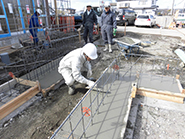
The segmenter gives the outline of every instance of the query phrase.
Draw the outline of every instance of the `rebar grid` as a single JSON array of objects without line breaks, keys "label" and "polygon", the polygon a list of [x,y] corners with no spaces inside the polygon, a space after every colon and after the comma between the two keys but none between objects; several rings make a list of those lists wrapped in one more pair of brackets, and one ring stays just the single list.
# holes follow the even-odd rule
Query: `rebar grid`
[{"label": "rebar grid", "polygon": [[[175,83],[176,76],[177,74],[184,75],[184,73],[183,69],[178,66],[179,60],[180,59],[168,58],[157,57],[146,55],[138,55],[140,54],[130,55],[130,60],[124,60],[123,55],[122,57],[121,52],[118,57],[109,65],[100,77],[96,82],[96,85],[88,91],[75,107],[64,121],[55,132],[52,136],[51,139],[55,138],[55,137],[59,131],[63,131],[67,129],[68,129],[67,122],[70,117],[71,130],[66,138],[74,138],[76,134],[77,136],[77,131],[81,130],[81,135],[79,135],[79,138],[86,137],[86,132],[89,126],[93,126],[93,119],[98,113],[98,111],[101,105],[104,105],[104,99],[109,96],[109,92],[111,91],[111,87],[113,83],[121,78],[134,78],[134,83],[138,83],[138,87],[141,85],[139,85],[141,74],[146,73],[152,76],[149,77],[152,81],[152,77],[159,75],[161,79],[160,81],[162,82],[164,76],[169,76],[174,78],[173,82],[171,83]],[[91,111],[90,114],[91,112],[90,118],[84,122],[85,115],[82,111],[83,106],[87,106],[87,96],[89,96],[89,100],[88,98],[89,103],[88,107]],[[132,86],[132,82],[130,82],[130,84],[126,87],[128,91],[127,96],[128,97],[129,97],[131,88]],[[93,95],[93,90],[97,90],[95,95]],[[121,81],[119,86],[122,86],[122,81]],[[128,101],[124,100],[123,102],[124,104]],[[185,77],[183,76],[180,78],[182,79]],[[86,100],[86,105],[85,103]],[[80,115],[81,112],[81,117]]]},{"label": "rebar grid", "polygon": [[[9,53],[11,63],[7,65],[0,65],[0,82],[1,86],[0,91],[0,96],[6,96],[6,98],[15,94],[17,95],[22,93],[29,87],[19,84],[22,82],[13,80],[9,75],[9,72],[11,72],[18,78],[23,76],[23,79],[33,81],[40,80],[40,78],[58,67],[59,61],[63,56],[72,50],[76,48],[81,47],[83,42],[79,44],[79,34],[76,29],[79,25],[75,25],[74,19],[74,15],[69,14],[66,12],[70,6],[70,0],[61,0],[63,7],[57,7],[53,8],[46,6],[47,0],[40,0],[40,6],[34,1],[36,0],[31,1],[15,0],[9,0],[3,3],[6,10],[10,28],[11,32],[11,37],[1,39],[2,41],[9,40],[17,40],[14,42],[19,43],[24,47],[16,49],[16,51],[10,54]],[[29,31],[31,29],[35,29],[35,27],[29,28],[30,19],[36,10],[37,9],[41,9],[43,13],[39,17],[39,21],[42,26],[38,28],[39,30],[38,35],[39,41],[36,45],[33,40],[34,39]],[[13,12],[9,13],[8,6],[6,2],[11,3]],[[4,21],[2,27],[6,34],[6,26]],[[0,102],[4,101],[4,97],[0,97]],[[28,13],[26,5],[29,5],[29,11]]]}]

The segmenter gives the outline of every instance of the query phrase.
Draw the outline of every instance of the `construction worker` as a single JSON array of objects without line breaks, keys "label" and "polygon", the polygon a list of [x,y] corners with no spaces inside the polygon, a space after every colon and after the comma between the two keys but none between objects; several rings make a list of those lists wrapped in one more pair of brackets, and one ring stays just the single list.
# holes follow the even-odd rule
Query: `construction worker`
[{"label": "construction worker", "polygon": [[84,47],[76,49],[72,51],[65,56],[63,58],[60,62],[59,64],[58,71],[63,77],[65,81],[65,83],[68,87],[69,88],[68,92],[70,95],[74,94],[75,89],[74,82],[76,81],[83,84],[87,84],[91,89],[95,83],[95,82],[88,79],[81,74],[82,71],[87,71],[87,77],[89,77],[92,75],[92,71],[90,62],[88,62],[95,59],[98,57],[97,53],[97,49],[95,45],[91,43],[87,43]]},{"label": "construction worker", "polygon": [[90,43],[93,43],[93,31],[94,23],[96,24],[95,27],[96,29],[98,25],[97,26],[98,22],[97,24],[97,18],[95,13],[91,6],[92,5],[87,5],[87,8],[84,14],[83,15],[83,19],[82,23],[81,28],[84,27],[84,32],[83,37],[86,45],[87,43],[87,37],[89,34],[89,39]]},{"label": "construction worker", "polygon": [[101,31],[103,42],[104,40],[105,47],[104,51],[107,51],[109,47],[109,51],[111,54],[112,50],[112,46],[113,32],[115,35],[117,26],[116,18],[115,14],[110,10],[110,4],[109,2],[105,2],[104,6],[105,10],[102,14],[101,17]]},{"label": "construction worker", "polygon": [[33,38],[34,44],[34,45],[38,45],[39,40],[37,36],[39,26],[40,27],[41,27],[43,26],[39,24],[38,17],[42,14],[42,10],[41,9],[37,9],[35,13],[31,16],[29,28],[29,30]]}]

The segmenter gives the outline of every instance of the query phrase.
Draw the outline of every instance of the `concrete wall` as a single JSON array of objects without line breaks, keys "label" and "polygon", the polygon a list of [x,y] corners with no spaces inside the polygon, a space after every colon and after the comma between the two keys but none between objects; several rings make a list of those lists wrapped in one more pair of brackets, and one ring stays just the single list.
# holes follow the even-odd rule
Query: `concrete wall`
[{"label": "concrete wall", "polygon": [[173,17],[171,16],[156,16],[156,24],[158,24],[164,28],[168,28],[170,24],[173,20]]}]

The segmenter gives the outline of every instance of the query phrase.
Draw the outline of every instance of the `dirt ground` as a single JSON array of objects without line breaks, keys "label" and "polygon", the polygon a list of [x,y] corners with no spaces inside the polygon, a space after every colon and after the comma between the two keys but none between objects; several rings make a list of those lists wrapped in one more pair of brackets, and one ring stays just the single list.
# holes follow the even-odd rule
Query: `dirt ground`
[{"label": "dirt ground", "polygon": [[[76,94],[70,96],[67,92],[67,86],[63,85],[55,91],[50,92],[46,98],[41,98],[38,100],[25,110],[15,117],[6,122],[3,127],[0,128],[0,138],[5,139],[43,139],[50,138],[52,134],[62,122],[77,103],[81,98],[87,90],[83,89],[76,90]],[[179,38],[173,38],[161,36],[148,35],[144,35],[132,33],[127,33],[127,37],[131,37],[145,41],[158,42],[150,47],[145,47],[139,51],[140,53],[152,55],[156,55],[166,57],[172,56],[173,57],[177,57],[173,52],[178,46],[177,44],[182,42]],[[112,62],[119,52],[115,44],[113,47],[113,53],[103,52],[104,47],[98,47],[99,58],[96,61],[92,62],[93,68],[93,77],[98,78],[101,74],[104,69]],[[139,108],[139,111],[143,111],[145,109],[150,109],[150,111],[154,113],[155,119],[161,114],[161,122],[163,121],[162,116],[164,113],[167,116],[163,118],[167,120],[173,119],[176,116],[173,111],[168,111],[161,109],[156,110],[155,108],[149,107]],[[140,125],[136,125],[138,132],[142,133]],[[153,134],[153,129],[148,129],[149,135]],[[177,115],[182,118],[184,116],[184,112]],[[170,125],[166,125],[166,130],[164,130],[165,134],[167,129]],[[152,122],[157,126],[157,120]],[[155,134],[160,134],[160,132],[155,132]],[[185,137],[183,136],[176,136],[179,137]],[[176,123],[172,122],[172,125]],[[149,128],[152,126],[146,127]],[[177,120],[176,117],[175,121]]]}]

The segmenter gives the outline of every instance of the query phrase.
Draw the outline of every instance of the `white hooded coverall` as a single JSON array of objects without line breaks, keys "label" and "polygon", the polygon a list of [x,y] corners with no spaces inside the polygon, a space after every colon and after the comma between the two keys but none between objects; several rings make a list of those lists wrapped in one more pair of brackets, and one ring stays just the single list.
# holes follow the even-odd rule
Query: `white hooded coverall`
[{"label": "white hooded coverall", "polygon": [[60,62],[59,64],[58,71],[63,77],[65,81],[66,85],[70,86],[74,84],[75,81],[79,82],[83,84],[88,84],[90,80],[86,79],[85,77],[81,75],[81,71],[86,71],[91,70],[91,65],[89,61],[87,61],[83,53],[83,49],[81,48],[79,48],[72,51],[65,56],[63,58]]}]

